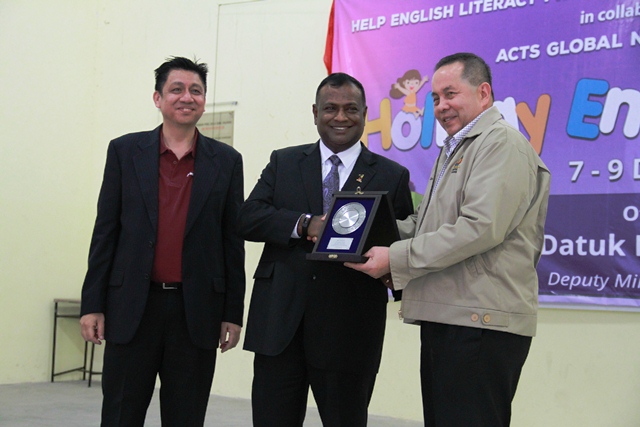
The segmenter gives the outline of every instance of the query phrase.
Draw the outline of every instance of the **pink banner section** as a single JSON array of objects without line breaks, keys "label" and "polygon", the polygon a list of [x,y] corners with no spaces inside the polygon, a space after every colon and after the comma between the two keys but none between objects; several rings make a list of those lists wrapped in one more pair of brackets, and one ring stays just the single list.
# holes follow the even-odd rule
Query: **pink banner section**
[{"label": "pink banner section", "polygon": [[446,135],[434,119],[430,83],[435,63],[444,56],[463,51],[480,54],[492,68],[496,104],[507,121],[521,130],[552,171],[552,189],[543,256],[539,266],[541,304],[548,305],[577,305],[583,307],[636,309],[640,303],[640,120],[640,1],[587,0],[577,1],[536,0],[474,0],[458,2],[409,0],[376,3],[369,0],[334,0],[331,21],[331,59],[325,58],[332,71],[345,71],[360,80],[365,87],[369,109],[363,142],[372,150],[409,167],[417,199],[424,191],[431,168]]}]

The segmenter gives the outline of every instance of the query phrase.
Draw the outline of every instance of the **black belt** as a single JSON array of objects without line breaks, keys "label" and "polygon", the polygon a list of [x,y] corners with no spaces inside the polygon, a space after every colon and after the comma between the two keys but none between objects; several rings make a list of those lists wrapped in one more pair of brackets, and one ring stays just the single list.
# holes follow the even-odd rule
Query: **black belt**
[{"label": "black belt", "polygon": [[183,283],[179,282],[158,282],[150,281],[151,289],[162,290],[176,290],[181,289]]}]

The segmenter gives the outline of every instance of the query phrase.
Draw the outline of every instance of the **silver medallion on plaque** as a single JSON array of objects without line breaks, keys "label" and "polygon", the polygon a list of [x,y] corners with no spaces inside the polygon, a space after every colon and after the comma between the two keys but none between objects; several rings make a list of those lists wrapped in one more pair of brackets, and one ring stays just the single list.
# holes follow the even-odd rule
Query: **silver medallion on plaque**
[{"label": "silver medallion on plaque", "polygon": [[337,233],[343,235],[349,234],[355,231],[364,223],[367,214],[366,209],[361,203],[355,202],[350,202],[338,209],[333,217],[332,224],[333,230]]}]

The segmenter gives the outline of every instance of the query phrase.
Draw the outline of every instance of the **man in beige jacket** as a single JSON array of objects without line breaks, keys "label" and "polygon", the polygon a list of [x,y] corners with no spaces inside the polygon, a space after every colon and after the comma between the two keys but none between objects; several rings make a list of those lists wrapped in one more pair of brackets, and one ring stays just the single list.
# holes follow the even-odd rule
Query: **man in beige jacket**
[{"label": "man in beige jacket", "polygon": [[505,121],[493,103],[491,72],[486,63],[475,54],[459,53],[444,58],[437,63],[432,80],[432,93],[436,118],[448,134],[439,157],[432,171],[424,199],[416,213],[398,224],[402,240],[387,247],[374,247],[364,255],[370,258],[365,264],[348,264],[348,266],[385,281],[391,288],[403,290],[402,314],[406,323],[420,324],[421,330],[421,378],[425,426],[449,426],[496,427],[509,425],[512,399],[536,329],[538,298],[538,282],[536,268],[542,250],[550,181],[550,172],[523,135]]}]

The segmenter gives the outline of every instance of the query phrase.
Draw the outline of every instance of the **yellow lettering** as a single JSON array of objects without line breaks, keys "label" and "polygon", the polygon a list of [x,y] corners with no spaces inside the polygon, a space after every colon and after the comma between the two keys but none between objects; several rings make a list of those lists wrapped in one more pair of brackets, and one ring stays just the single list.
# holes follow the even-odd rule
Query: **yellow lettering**
[{"label": "yellow lettering", "polygon": [[377,119],[371,120],[367,117],[365,125],[365,129],[361,139],[364,145],[368,147],[368,135],[380,132],[381,134],[381,141],[383,149],[387,150],[391,148],[392,143],[391,136],[391,104],[389,98],[383,98],[380,103],[380,117]]}]

